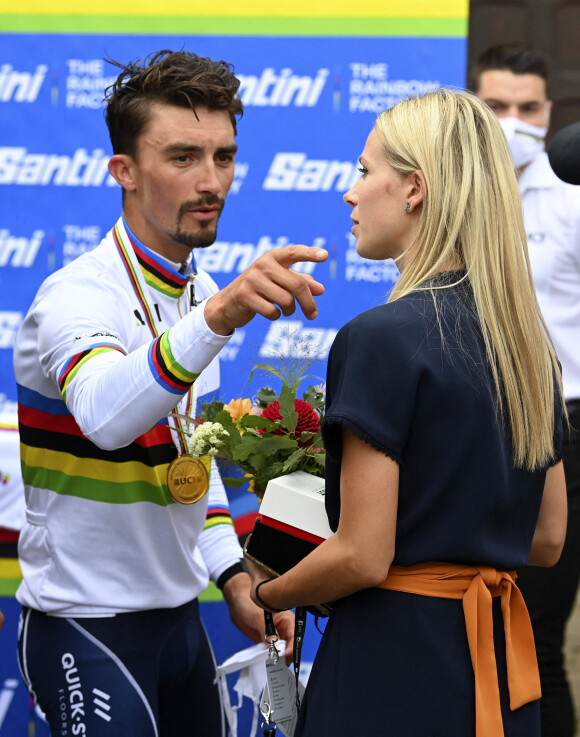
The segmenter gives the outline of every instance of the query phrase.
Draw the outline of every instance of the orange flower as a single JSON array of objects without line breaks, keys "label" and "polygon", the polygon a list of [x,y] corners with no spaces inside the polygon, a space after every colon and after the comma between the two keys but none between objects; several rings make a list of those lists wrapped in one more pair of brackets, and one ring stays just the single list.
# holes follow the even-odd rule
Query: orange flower
[{"label": "orange flower", "polygon": [[231,400],[228,405],[224,405],[223,409],[227,411],[232,418],[232,421],[237,425],[242,417],[248,414],[254,414],[252,407],[252,403],[251,399],[240,399]]}]

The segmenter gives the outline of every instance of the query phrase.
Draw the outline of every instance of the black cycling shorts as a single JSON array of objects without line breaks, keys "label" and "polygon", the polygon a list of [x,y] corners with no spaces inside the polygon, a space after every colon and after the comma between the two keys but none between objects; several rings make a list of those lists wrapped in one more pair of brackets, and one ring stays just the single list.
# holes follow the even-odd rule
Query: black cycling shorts
[{"label": "black cycling shorts", "polygon": [[176,608],[122,614],[101,618],[65,618],[52,616],[27,608],[23,609],[18,648],[20,667],[29,690],[46,716],[53,737],[72,737],[80,734],[89,737],[221,737],[225,734],[224,717],[215,676],[215,660],[199,612],[198,601],[194,601]]}]

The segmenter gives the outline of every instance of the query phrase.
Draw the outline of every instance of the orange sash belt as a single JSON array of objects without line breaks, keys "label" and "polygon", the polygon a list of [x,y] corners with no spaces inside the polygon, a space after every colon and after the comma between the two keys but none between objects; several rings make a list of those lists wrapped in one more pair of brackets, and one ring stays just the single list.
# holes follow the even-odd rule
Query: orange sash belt
[{"label": "orange sash belt", "polygon": [[470,653],[475,677],[476,737],[500,737],[504,736],[493,635],[492,598],[500,595],[505,631],[507,670],[511,711],[542,697],[532,628],[528,612],[520,591],[515,584],[516,573],[499,571],[490,567],[472,567],[455,564],[433,562],[406,567],[391,566],[387,579],[379,587],[383,588],[434,597],[462,599]]}]

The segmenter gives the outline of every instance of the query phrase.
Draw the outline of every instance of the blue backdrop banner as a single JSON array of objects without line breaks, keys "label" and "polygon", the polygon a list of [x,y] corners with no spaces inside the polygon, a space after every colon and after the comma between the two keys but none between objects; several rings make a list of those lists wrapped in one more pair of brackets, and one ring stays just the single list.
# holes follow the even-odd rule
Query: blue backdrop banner
[{"label": "blue backdrop banner", "polygon": [[[353,17],[351,36],[347,17],[328,19],[328,36],[322,18],[313,19],[316,36],[303,17],[303,33],[272,35],[264,18],[257,20],[255,35],[249,15],[240,24],[244,34],[213,35],[156,35],[154,18],[143,35],[60,32],[75,22],[69,14],[54,22],[47,15],[38,20],[39,33],[26,33],[24,14],[0,14],[0,429],[13,424],[16,411],[16,390],[12,367],[12,347],[19,326],[41,282],[54,271],[99,243],[121,213],[121,191],[106,169],[111,149],[104,120],[103,93],[118,74],[106,58],[126,62],[162,49],[183,49],[232,63],[240,80],[245,112],[238,126],[238,152],[235,177],[213,246],[196,255],[198,266],[210,272],[220,286],[228,283],[266,250],[294,243],[325,247],[331,255],[326,263],[301,265],[327,288],[319,302],[319,318],[309,323],[300,313],[272,322],[259,318],[237,332],[222,353],[222,400],[250,396],[266,379],[262,376],[246,386],[253,365],[281,360],[312,361],[308,372],[323,379],[328,351],[339,327],[356,314],[384,301],[399,273],[393,263],[363,261],[356,253],[348,207],[341,197],[358,177],[358,159],[377,114],[405,97],[438,86],[464,87],[465,80],[467,8],[450,19],[393,19],[393,28],[402,30],[399,35],[372,35],[372,18],[362,25]],[[3,586],[0,605],[9,616],[0,644],[0,736],[25,737],[31,713],[14,658],[17,609],[10,586]],[[238,522],[253,515],[257,502],[245,489],[231,494],[232,512]],[[250,644],[231,630],[220,644],[223,657]],[[318,639],[311,636],[303,658],[312,660]],[[386,29],[388,18],[382,17],[376,28]],[[206,616],[211,618],[214,604],[207,603]]]}]

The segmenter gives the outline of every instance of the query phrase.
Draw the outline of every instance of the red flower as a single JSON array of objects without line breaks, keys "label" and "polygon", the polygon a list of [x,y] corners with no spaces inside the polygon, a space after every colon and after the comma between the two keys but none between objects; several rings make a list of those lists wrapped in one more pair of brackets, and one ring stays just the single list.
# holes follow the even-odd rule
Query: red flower
[{"label": "red flower", "polygon": [[[298,414],[297,428],[294,432],[299,445],[306,446],[312,441],[301,442],[300,437],[301,433],[306,432],[314,433],[318,432],[320,425],[320,419],[318,415],[309,403],[299,399],[294,399],[295,410]],[[262,411],[261,416],[271,421],[281,420],[280,405],[278,401],[274,401]],[[288,434],[284,428],[279,428],[271,432],[278,435]]]}]

